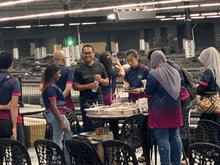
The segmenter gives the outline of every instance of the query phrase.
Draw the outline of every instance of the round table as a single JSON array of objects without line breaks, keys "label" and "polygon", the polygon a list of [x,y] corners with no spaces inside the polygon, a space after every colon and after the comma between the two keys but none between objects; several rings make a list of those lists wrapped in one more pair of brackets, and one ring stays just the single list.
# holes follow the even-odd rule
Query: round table
[{"label": "round table", "polygon": [[[109,120],[113,119],[118,120],[123,120],[135,114],[129,115],[122,115],[118,116],[108,115],[93,115],[87,114],[87,117],[91,118],[94,121],[100,121],[108,123],[109,121]],[[147,142],[148,143],[142,145],[146,145],[145,148],[147,149],[146,158],[146,165],[150,165],[150,158],[151,142],[152,144],[151,139],[151,133],[150,128],[146,127],[148,128],[145,128],[145,130],[147,133],[146,132],[145,137],[143,137]],[[147,124],[148,122],[148,113],[143,113],[146,119],[145,120],[147,126],[149,124]],[[114,137],[117,137],[117,135],[114,135]]]},{"label": "round table", "polygon": [[24,115],[31,115],[40,113],[45,111],[45,108],[39,107],[19,107],[19,113],[21,114],[22,118],[22,124],[24,129],[25,143],[26,147],[28,147],[27,137],[26,134],[27,132],[24,126]]}]

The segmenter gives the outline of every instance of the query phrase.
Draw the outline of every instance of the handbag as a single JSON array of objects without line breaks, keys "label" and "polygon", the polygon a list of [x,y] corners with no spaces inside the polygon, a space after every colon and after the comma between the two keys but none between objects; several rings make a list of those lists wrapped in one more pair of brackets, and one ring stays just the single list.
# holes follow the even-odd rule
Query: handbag
[{"label": "handbag", "polygon": [[201,112],[204,113],[209,113],[207,114],[214,113],[220,113],[220,101],[218,92],[212,92],[216,94],[201,95],[197,95],[197,106],[195,108],[196,110]]},{"label": "handbag", "polygon": [[[217,91],[217,87],[216,89],[214,92],[205,92],[204,95],[197,95],[197,106],[195,106],[195,108],[196,110],[201,112],[204,113],[209,113],[207,114],[216,113],[220,113],[220,104],[219,93]],[[214,76],[214,71],[211,69],[213,73]],[[217,84],[215,85],[217,86]]]}]

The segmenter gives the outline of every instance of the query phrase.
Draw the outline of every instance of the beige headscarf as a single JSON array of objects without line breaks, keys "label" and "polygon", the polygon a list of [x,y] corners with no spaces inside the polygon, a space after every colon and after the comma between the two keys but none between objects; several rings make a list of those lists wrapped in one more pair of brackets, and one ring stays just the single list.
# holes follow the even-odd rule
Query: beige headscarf
[{"label": "beige headscarf", "polygon": [[202,62],[205,66],[204,65],[205,69],[213,68],[212,69],[214,70],[215,74],[214,76],[216,77],[216,82],[219,88],[220,86],[220,55],[218,51],[213,47],[210,47],[202,51],[198,59]]}]

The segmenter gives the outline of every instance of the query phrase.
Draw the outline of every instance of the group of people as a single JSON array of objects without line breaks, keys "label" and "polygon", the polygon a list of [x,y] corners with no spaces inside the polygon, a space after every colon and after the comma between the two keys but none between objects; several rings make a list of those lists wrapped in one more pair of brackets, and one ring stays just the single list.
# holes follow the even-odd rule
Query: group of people
[{"label": "group of people", "polygon": [[[115,98],[114,96],[117,77],[124,77],[124,90],[133,90],[133,93],[129,93],[130,102],[134,102],[140,98],[148,98],[148,118],[147,127],[152,128],[154,136],[156,138],[162,165],[181,165],[182,142],[179,133],[179,127],[183,126],[182,115],[187,112],[187,108],[190,104],[190,95],[187,90],[183,74],[179,66],[175,63],[167,59],[161,50],[155,49],[149,52],[148,58],[151,62],[151,68],[141,64],[138,51],[132,49],[126,52],[126,60],[130,66],[125,72],[118,59],[114,61],[110,52],[106,52],[102,53],[99,61],[94,61],[95,53],[94,48],[90,45],[85,45],[82,49],[82,57],[84,61],[82,64],[78,65],[73,74],[73,72],[65,66],[66,60],[65,54],[61,51],[54,52],[54,63],[48,65],[44,73],[40,88],[46,109],[45,112],[47,121],[51,123],[53,127],[53,141],[60,146],[63,138],[65,141],[71,139],[72,135],[68,121],[65,115],[66,108],[74,109],[74,104],[71,98],[71,89],[80,91],[80,105],[83,121],[84,131],[90,131],[94,129],[92,122],[86,115],[85,109],[96,103],[101,104],[110,105]],[[18,99],[21,95],[20,86],[19,82],[15,78],[10,77],[9,73],[13,65],[13,57],[11,53],[0,51],[0,95],[2,99],[0,99],[0,138],[10,138],[23,142],[23,131],[21,121],[21,115],[19,114]],[[197,88],[198,95],[206,90],[211,91],[217,90],[220,93],[219,84],[220,86],[220,54],[215,48],[211,47],[202,51],[198,59],[202,62],[205,69],[201,80]],[[218,122],[218,114],[202,114],[201,118],[212,120]],[[117,121],[111,120],[110,127],[117,135]],[[65,156],[68,164],[70,164],[70,159],[64,144]],[[139,160],[142,161],[145,157],[145,150]]]}]

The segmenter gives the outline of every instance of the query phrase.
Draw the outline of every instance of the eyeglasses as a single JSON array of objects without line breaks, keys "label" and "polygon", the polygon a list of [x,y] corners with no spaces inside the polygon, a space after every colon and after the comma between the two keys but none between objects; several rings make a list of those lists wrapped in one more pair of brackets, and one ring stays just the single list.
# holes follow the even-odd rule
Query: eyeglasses
[{"label": "eyeglasses", "polygon": [[83,55],[90,55],[94,52],[84,52]]}]

